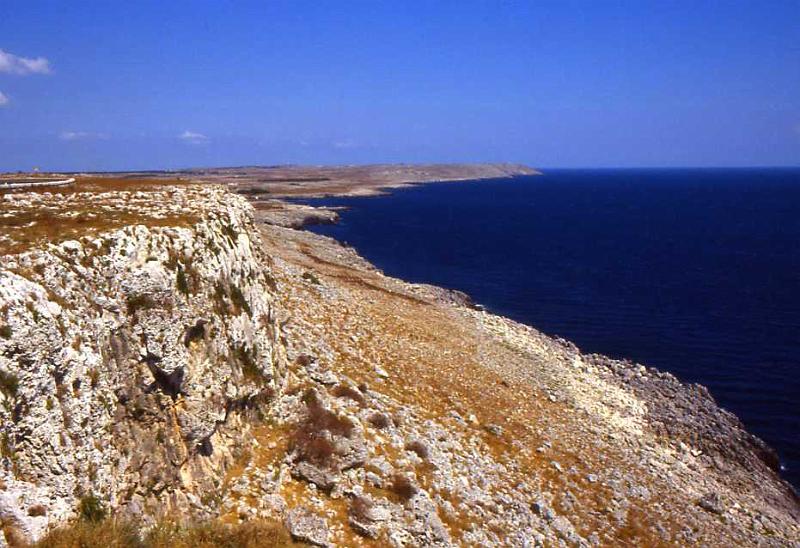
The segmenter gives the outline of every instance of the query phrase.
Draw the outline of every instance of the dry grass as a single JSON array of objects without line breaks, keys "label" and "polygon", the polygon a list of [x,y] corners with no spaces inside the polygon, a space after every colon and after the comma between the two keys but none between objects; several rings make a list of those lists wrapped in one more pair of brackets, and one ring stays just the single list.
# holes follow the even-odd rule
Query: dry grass
[{"label": "dry grass", "polygon": [[336,447],[332,440],[333,436],[350,437],[354,426],[349,420],[342,418],[324,407],[315,389],[309,389],[304,393],[303,398],[307,406],[307,413],[304,420],[293,433],[290,442],[290,447],[297,452],[299,459],[321,466],[328,466],[332,464],[332,459],[336,453]]},{"label": "dry grass", "polygon": [[363,394],[357,389],[350,386],[338,384],[331,390],[331,394],[336,397],[350,399],[358,403],[363,408],[366,404],[366,400]]},{"label": "dry grass", "polygon": [[144,532],[141,525],[134,522],[109,519],[98,522],[80,521],[54,530],[34,546],[41,548],[208,548],[216,547],[227,548],[247,548],[297,546],[280,523],[266,520],[253,520],[239,525],[229,526],[216,521],[191,524],[183,524],[170,520],[161,521],[148,531]]},{"label": "dry grass", "polygon": [[397,473],[392,477],[392,482],[389,489],[403,501],[407,501],[414,497],[419,491],[419,489],[409,477],[401,473]]},{"label": "dry grass", "polygon": [[[594,531],[613,539],[623,536],[651,544],[659,538],[654,529],[656,523],[672,534],[681,529],[671,515],[650,513],[633,525],[635,535],[621,531],[631,525],[609,520],[598,508],[603,508],[612,493],[606,484],[581,482],[579,489],[568,486],[570,475],[557,472],[550,462],[556,460],[566,471],[574,467],[579,475],[616,466],[636,468],[624,451],[598,436],[595,423],[569,410],[563,402],[553,403],[542,397],[545,390],[559,383],[561,377],[553,373],[550,362],[494,336],[468,314],[441,304],[423,291],[389,280],[348,258],[348,252],[306,234],[268,227],[261,231],[271,252],[295,267],[288,272],[275,271],[281,286],[294,289],[281,295],[281,306],[316,319],[316,328],[307,335],[310,348],[320,339],[331,346],[335,358],[331,369],[392,398],[421,418],[443,417],[447,427],[475,436],[485,452],[498,462],[509,465],[505,485],[516,485],[536,477],[538,490],[560,493],[569,488],[578,501],[572,508],[555,508],[568,515],[580,534],[587,535]],[[314,269],[342,295],[338,298],[319,294],[297,277],[298,272]],[[448,524],[455,539],[471,527],[476,514],[459,511]],[[369,413],[367,423],[379,430],[401,422],[403,414]],[[641,483],[675,508],[673,497],[644,472]],[[379,383],[372,372],[376,363],[390,373],[392,382]],[[420,465],[416,470],[420,487],[437,489]],[[488,434],[481,427],[492,424],[503,425],[503,437]],[[464,419],[474,414],[476,420],[458,421],[446,419],[454,410]],[[534,450],[546,440],[554,443],[544,454]],[[397,491],[408,494],[402,479],[396,486]],[[644,510],[648,503],[636,500],[632,505]],[[391,496],[402,502],[402,496],[390,488]],[[352,333],[359,334],[357,343],[350,340]]]},{"label": "dry grass", "polygon": [[[0,200],[0,254],[15,254],[49,242],[54,243],[104,231],[112,230],[135,224],[145,224],[149,226],[189,226],[198,221],[190,214],[149,215],[146,207],[134,208],[120,207],[118,203],[108,199],[112,192],[168,192],[171,187],[188,185],[186,181],[171,179],[164,180],[85,177],[79,178],[72,186],[31,189],[10,193],[15,200]],[[20,206],[16,199],[33,199],[35,205],[27,209]],[[10,192],[1,191],[0,196]]]},{"label": "dry grass", "polygon": [[378,429],[383,429],[387,428],[392,424],[390,418],[386,414],[379,412],[375,412],[369,416],[368,421],[372,426]]}]

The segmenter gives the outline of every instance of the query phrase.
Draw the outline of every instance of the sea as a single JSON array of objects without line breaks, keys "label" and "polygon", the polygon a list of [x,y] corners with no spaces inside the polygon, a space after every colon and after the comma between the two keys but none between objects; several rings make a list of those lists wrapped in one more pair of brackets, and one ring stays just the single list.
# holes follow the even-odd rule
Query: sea
[{"label": "sea", "polygon": [[800,489],[800,168],[751,168],[743,169],[544,169],[542,175],[452,183],[435,183],[399,189],[382,196],[307,200],[311,205],[347,206],[338,224],[313,226],[308,229],[345,242],[390,276],[462,290],[489,310],[574,342],[582,351],[629,359],[673,373],[682,380],[706,385],[721,406],[737,414],[748,428],[779,451],[784,477]]}]

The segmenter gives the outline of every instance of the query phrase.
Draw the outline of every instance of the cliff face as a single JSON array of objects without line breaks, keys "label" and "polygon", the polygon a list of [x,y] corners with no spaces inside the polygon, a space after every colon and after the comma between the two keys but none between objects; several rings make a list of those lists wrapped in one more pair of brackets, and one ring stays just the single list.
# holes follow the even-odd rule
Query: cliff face
[{"label": "cliff face", "polygon": [[[123,227],[0,257],[0,407],[2,464],[0,468],[0,517],[6,536],[37,538],[50,524],[73,516],[81,498],[96,496],[122,511],[137,514],[166,508],[202,516],[211,505],[199,493],[214,493],[247,431],[247,418],[265,407],[279,390],[284,377],[285,358],[271,304],[274,287],[262,250],[254,242],[252,210],[243,199],[218,189],[190,187],[143,193],[116,192],[70,196],[69,210],[82,203],[137,200],[142,217]],[[162,209],[180,201],[191,203],[192,222],[166,222]],[[53,208],[68,216],[62,196],[39,195],[31,198],[37,208]]]}]

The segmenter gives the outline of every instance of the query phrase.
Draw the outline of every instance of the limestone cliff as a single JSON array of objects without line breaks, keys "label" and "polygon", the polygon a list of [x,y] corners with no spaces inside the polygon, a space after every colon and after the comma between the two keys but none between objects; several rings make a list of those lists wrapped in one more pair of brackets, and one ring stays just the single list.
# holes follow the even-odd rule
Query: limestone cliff
[{"label": "limestone cliff", "polygon": [[[244,199],[218,189],[190,187],[146,192],[77,193],[69,196],[42,194],[27,197],[29,207],[58,209],[65,217],[84,206],[98,208],[109,201],[138,201],[139,217],[114,230],[87,230],[84,237],[43,245],[0,257],[0,410],[2,447],[0,517],[6,536],[36,538],[52,523],[72,517],[82,497],[97,497],[131,515],[171,509],[202,515],[210,505],[201,495],[214,492],[247,429],[247,418],[273,399],[284,377],[285,358],[271,304],[274,286],[262,250],[254,242],[252,210]],[[178,201],[191,202],[192,219],[179,218]],[[174,223],[160,210],[173,207]],[[6,197],[6,206],[13,201],[19,210],[21,198]]]},{"label": "limestone cliff", "polygon": [[[328,238],[284,227],[280,208],[260,211],[258,229],[246,200],[218,187],[190,186],[175,180],[79,179],[74,189],[0,195],[0,529],[0,546],[67,534],[57,546],[98,545],[93,531],[113,539],[115,523],[131,524],[139,534],[117,539],[117,547],[173,546],[150,538],[152,520],[169,511],[191,531],[212,525],[227,542],[249,526],[272,527],[298,541],[321,546],[795,546],[800,540],[798,495],[778,475],[774,453],[717,404],[706,390],[644,366],[583,353],[573,345],[472,306],[467,296],[386,276],[350,249]],[[118,519],[70,522],[83,502],[98,500]],[[270,545],[271,537],[260,535],[252,542],[226,545]]]}]

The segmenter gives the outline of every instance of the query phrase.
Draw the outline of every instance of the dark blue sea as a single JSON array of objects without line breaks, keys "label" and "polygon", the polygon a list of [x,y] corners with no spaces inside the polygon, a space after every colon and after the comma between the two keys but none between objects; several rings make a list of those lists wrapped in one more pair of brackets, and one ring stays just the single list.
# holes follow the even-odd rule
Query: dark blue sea
[{"label": "dark blue sea", "polygon": [[388,275],[463,290],[490,310],[575,342],[583,350],[636,361],[675,373],[679,378],[708,386],[720,405],[736,413],[750,429],[778,450],[788,479],[800,487],[800,169],[756,169],[545,170],[543,175],[459,183],[430,184],[396,191],[381,197],[310,200],[318,204],[349,206],[339,224],[310,228],[350,244]]}]

